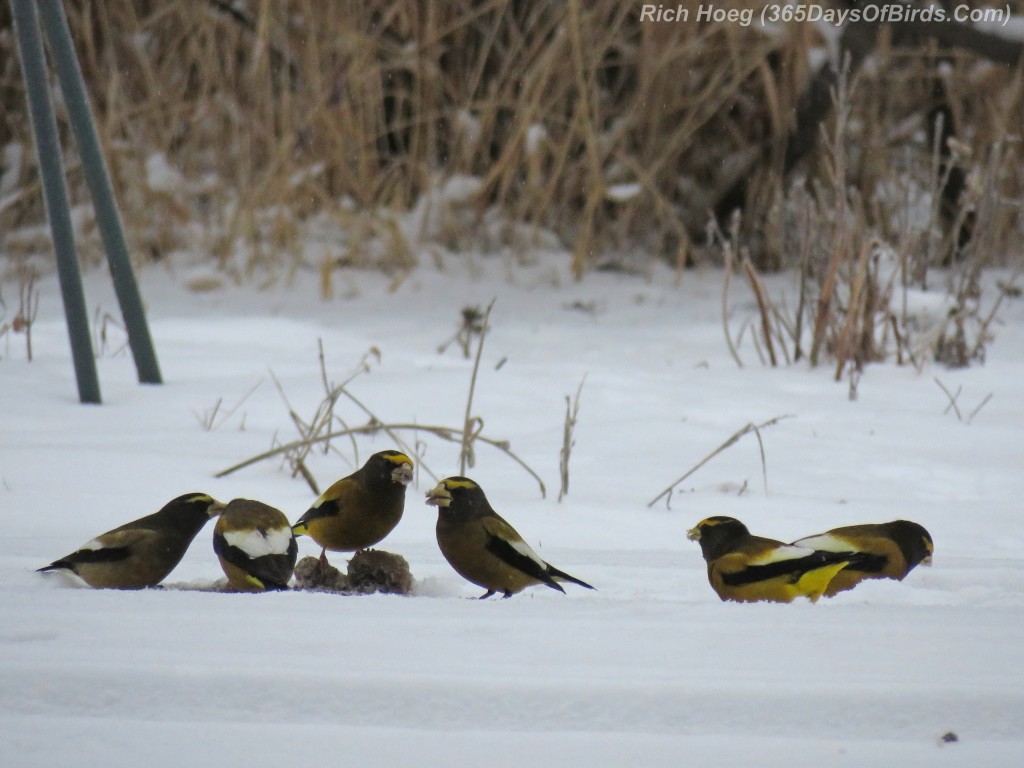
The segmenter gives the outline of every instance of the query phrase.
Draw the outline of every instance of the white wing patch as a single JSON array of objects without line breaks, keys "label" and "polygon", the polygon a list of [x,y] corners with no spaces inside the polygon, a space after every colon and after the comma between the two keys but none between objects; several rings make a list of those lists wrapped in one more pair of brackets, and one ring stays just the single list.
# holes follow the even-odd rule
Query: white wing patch
[{"label": "white wing patch", "polygon": [[85,543],[79,547],[79,551],[92,550],[101,550],[106,548],[106,545],[97,538],[95,538]]},{"label": "white wing patch", "polygon": [[546,568],[548,566],[533,549],[524,541],[520,539],[517,541],[513,541],[509,540],[508,543],[518,552],[534,561],[542,568]]},{"label": "white wing patch", "polygon": [[223,534],[224,540],[230,545],[239,549],[253,559],[264,556],[286,554],[292,538],[291,528],[278,528],[265,531],[257,530],[231,531]]},{"label": "white wing patch", "polygon": [[821,534],[801,539],[793,543],[793,546],[804,547],[820,551],[835,552],[848,552],[854,549],[850,544],[842,539],[829,534]]},{"label": "white wing patch", "polygon": [[757,557],[750,560],[750,565],[765,565],[771,563],[802,558],[813,554],[813,550],[800,546],[787,545],[777,547]]}]

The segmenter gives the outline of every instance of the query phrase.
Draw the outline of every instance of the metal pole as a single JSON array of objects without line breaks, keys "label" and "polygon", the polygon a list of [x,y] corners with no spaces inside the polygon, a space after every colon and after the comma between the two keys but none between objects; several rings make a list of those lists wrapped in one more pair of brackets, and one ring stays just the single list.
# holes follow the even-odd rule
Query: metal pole
[{"label": "metal pole", "polygon": [[56,123],[49,97],[49,86],[35,0],[11,0],[12,15],[17,36],[19,51],[43,188],[45,208],[51,229],[80,399],[82,403],[100,403],[101,399],[84,294],[75,246]]},{"label": "metal pole", "polygon": [[97,133],[82,74],[61,0],[37,0],[56,71],[92,198],[115,289],[124,319],[139,381],[143,383],[160,384],[162,379],[155,351],[146,320],[144,308],[129,256],[121,219],[108,170]]}]

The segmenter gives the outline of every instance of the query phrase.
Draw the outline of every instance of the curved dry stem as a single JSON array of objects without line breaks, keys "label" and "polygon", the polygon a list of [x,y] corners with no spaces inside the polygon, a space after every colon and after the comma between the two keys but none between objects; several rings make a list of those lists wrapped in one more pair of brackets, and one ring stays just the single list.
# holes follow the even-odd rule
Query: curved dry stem
[{"label": "curved dry stem", "polygon": [[[418,431],[430,433],[439,438],[451,442],[462,443],[462,430],[450,427],[403,423],[387,424],[374,422],[361,426],[337,431],[280,445],[274,448],[256,455],[214,474],[216,478],[221,478],[262,461],[271,459],[294,450],[301,449],[339,437],[361,434],[373,434],[380,431],[392,436],[395,431]],[[546,487],[539,475],[522,459],[510,449],[508,441],[492,439],[477,432],[473,438],[493,447],[502,452],[518,464],[535,479],[538,484],[542,497],[546,497]]]},{"label": "curved dry stem", "polygon": [[670,497],[675,488],[720,453],[737,442],[741,437],[752,432],[756,434],[759,444],[765,488],[767,493],[767,484],[766,463],[763,442],[760,434],[760,430],[774,425],[780,421],[792,417],[792,415],[782,415],[768,420],[760,424],[749,423],[736,432],[679,478],[672,483],[658,495],[648,502],[647,507],[650,507],[666,496]]},{"label": "curved dry stem", "polygon": [[[472,444],[474,437],[474,422],[478,421],[471,414],[476,382],[485,338],[489,328],[489,318],[496,299],[492,299],[485,311],[483,316],[476,354],[467,398],[460,454],[460,474],[465,475],[467,465],[472,467],[474,463],[472,451]],[[475,431],[479,433],[482,428],[482,421]]]}]

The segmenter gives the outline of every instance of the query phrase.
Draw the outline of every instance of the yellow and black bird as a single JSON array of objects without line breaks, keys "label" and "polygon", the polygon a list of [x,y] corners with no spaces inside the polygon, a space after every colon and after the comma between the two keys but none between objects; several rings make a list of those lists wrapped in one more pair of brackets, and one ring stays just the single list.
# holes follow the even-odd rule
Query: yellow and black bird
[{"label": "yellow and black bird", "polygon": [[455,476],[444,479],[427,494],[427,504],[438,507],[436,535],[441,552],[452,567],[467,580],[487,590],[480,600],[501,591],[506,599],[532,585],[543,584],[564,593],[559,581],[571,582],[589,589],[594,587],[556,568],[543,560],[504,519],[493,510],[480,486],[468,478]]},{"label": "yellow and black bird", "polygon": [[297,546],[290,523],[284,513],[273,507],[258,501],[246,499],[235,499],[227,504],[214,529],[213,547],[232,588],[238,591],[256,592],[287,589],[297,559]]},{"label": "yellow and black bird", "polygon": [[90,586],[98,588],[137,589],[155,586],[165,578],[181,560],[190,544],[209,519],[218,515],[225,507],[205,493],[189,493],[174,499],[157,512],[126,524],[98,536],[70,554],[39,570],[39,572],[67,571],[75,574]]},{"label": "yellow and black bird", "polygon": [[360,469],[330,486],[292,528],[295,536],[307,535],[322,547],[321,566],[327,568],[326,551],[357,551],[373,546],[385,538],[398,524],[403,514],[406,487],[413,477],[413,462],[406,454],[394,450],[387,450],[373,454]]},{"label": "yellow and black bird", "polygon": [[853,525],[837,528],[793,542],[794,546],[806,547],[834,553],[855,553],[859,556],[832,579],[824,593],[829,598],[842,591],[851,589],[863,580],[883,578],[902,580],[919,564],[930,565],[934,549],[932,537],[924,527],[912,521],[897,520],[885,523]]},{"label": "yellow and black bird", "polygon": [[801,595],[815,602],[826,590],[831,580],[858,556],[852,552],[839,554],[786,544],[780,541],[752,535],[743,523],[731,517],[715,516],[703,520],[688,532],[688,538],[700,544],[711,586],[723,601],[754,602],[759,601],[790,602]]}]

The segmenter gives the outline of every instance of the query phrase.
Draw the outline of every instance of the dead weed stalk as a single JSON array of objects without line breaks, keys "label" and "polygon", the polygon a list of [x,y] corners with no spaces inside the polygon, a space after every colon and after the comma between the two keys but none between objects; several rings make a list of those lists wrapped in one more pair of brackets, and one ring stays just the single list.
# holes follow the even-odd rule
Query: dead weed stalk
[{"label": "dead weed stalk", "polygon": [[563,431],[563,442],[560,452],[559,466],[561,483],[558,498],[559,503],[569,492],[569,464],[572,449],[575,445],[574,433],[577,422],[582,390],[586,379],[584,374],[573,398],[565,396],[566,410]]},{"label": "dead weed stalk", "polygon": [[763,479],[765,493],[768,493],[766,460],[764,446],[760,431],[788,418],[792,418],[792,415],[781,415],[758,424],[750,423],[738,430],[660,493],[648,502],[647,507],[651,507],[661,499],[666,497],[666,506],[670,508],[672,494],[677,486],[683,482],[715,457],[736,443],[744,436],[753,432],[757,438],[759,448]]},{"label": "dead weed stalk", "polygon": [[[290,403],[283,385],[270,373],[287,407],[292,424],[300,437],[280,444],[277,439],[271,448],[218,472],[215,476],[220,478],[266,460],[284,458],[293,476],[301,476],[316,496],[321,492],[306,462],[314,448],[342,456],[346,455],[332,442],[344,438],[348,440],[351,450],[353,467],[359,465],[357,436],[385,434],[404,452],[414,459],[418,471],[425,471],[435,482],[440,478],[423,459],[428,445],[420,439],[425,435],[459,445],[463,475],[467,466],[472,467],[478,443],[494,448],[524,469],[538,484],[542,497],[547,494],[543,480],[524,460],[511,450],[509,441],[492,438],[482,433],[483,419],[472,415],[472,403],[484,335],[491,306],[484,315],[484,325],[471,380],[463,424],[459,427],[388,421],[378,416],[351,391],[351,386],[361,375],[371,373],[373,363],[380,361],[380,351],[375,346],[365,353],[353,373],[342,384],[330,384],[322,341],[318,342],[321,379],[325,394],[310,419],[303,419]],[[367,420],[363,425],[349,425],[338,412],[338,405],[343,399],[356,407]],[[405,438],[411,432],[412,439]]]}]

